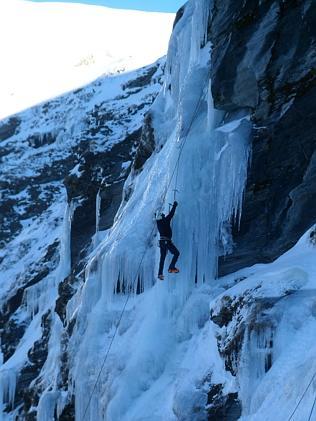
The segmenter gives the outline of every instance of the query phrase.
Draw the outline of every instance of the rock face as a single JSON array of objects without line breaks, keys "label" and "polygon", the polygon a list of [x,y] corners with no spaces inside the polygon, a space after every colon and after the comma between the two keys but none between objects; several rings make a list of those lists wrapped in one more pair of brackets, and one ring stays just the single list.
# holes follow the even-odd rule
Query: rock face
[{"label": "rock face", "polygon": [[215,1],[212,18],[209,23],[208,37],[213,42],[213,60],[212,85],[215,107],[226,112],[226,118],[241,110],[250,113],[253,126],[252,152],[240,227],[234,224],[233,229],[234,248],[231,255],[220,258],[219,273],[224,274],[258,262],[270,262],[294,245],[300,236],[315,222],[316,208],[315,196],[316,190],[316,111],[314,105],[316,101],[316,55],[315,51],[316,29],[316,4],[311,1],[244,1]]},{"label": "rock face", "polygon": [[208,394],[208,403],[209,407],[208,408],[207,421],[214,421],[223,420],[236,421],[240,418],[241,414],[241,405],[238,399],[237,393],[231,393],[227,395],[223,395],[223,385],[215,384],[210,390]]}]

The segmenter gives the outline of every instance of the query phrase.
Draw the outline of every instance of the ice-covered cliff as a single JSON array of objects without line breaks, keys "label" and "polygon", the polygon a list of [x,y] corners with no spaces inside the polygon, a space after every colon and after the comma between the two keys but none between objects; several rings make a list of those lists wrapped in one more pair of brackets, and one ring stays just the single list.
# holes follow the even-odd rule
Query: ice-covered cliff
[{"label": "ice-covered cliff", "polygon": [[[16,223],[16,232],[29,233],[23,249],[19,237],[4,248],[7,280],[13,270],[20,274],[18,290],[13,282],[3,282],[1,393],[4,418],[13,419],[17,413],[22,419],[55,420],[106,420],[111,421],[172,420],[305,420],[314,419],[315,342],[315,237],[313,156],[316,143],[313,136],[313,119],[298,143],[296,130],[300,123],[291,115],[305,103],[305,115],[312,115],[314,77],[315,7],[312,2],[272,2],[190,0],[178,11],[165,65],[160,62],[133,75],[124,75],[101,82],[115,85],[115,95],[105,100],[106,90],[93,86],[71,95],[82,95],[81,102],[68,95],[72,132],[93,141],[85,153],[69,154],[66,180],[68,205],[62,218],[56,189],[44,218],[36,216],[27,232]],[[179,203],[173,226],[174,241],[180,250],[180,275],[167,274],[163,282],[156,280],[159,252],[154,217],[156,209],[167,211],[175,197]],[[41,255],[41,243],[31,238],[35,224],[47,244],[47,231],[41,220],[58,227],[45,256]],[[4,145],[12,145],[23,122],[32,120],[27,114],[4,122],[2,127],[10,134]],[[289,51],[285,53],[288,24],[295,20]],[[30,142],[15,152],[17,157],[29,153]],[[35,109],[38,118],[45,118],[45,107]],[[36,144],[50,137],[32,135]],[[268,184],[261,181],[265,170],[270,176]],[[58,106],[50,116],[59,116]],[[32,266],[35,260],[41,271]]]}]

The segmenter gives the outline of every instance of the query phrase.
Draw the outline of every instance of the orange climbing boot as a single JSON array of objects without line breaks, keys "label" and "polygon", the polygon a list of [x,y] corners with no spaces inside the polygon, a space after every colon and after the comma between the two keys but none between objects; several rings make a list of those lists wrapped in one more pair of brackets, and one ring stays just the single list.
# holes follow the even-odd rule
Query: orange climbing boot
[{"label": "orange climbing boot", "polygon": [[164,275],[160,274],[162,275],[158,275],[158,277],[160,280],[164,280]]},{"label": "orange climbing boot", "polygon": [[179,273],[180,272],[178,268],[169,268],[168,272],[171,273]]}]

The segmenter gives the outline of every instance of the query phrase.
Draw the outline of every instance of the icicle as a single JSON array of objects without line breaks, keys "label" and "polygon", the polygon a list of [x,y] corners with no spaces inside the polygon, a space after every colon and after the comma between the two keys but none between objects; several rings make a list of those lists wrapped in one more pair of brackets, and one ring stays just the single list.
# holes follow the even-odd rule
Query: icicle
[{"label": "icicle", "polygon": [[0,366],[0,411],[1,409],[0,415],[3,414],[6,403],[13,407],[15,398],[16,384],[16,374],[14,369],[5,369],[1,368],[3,365],[3,356],[0,352],[0,357],[1,361]]},{"label": "icicle", "polygon": [[99,233],[100,219],[101,203],[101,199],[100,190],[99,188],[96,198],[96,225],[94,243],[94,248],[96,248],[98,246],[99,242]]},{"label": "icicle", "polygon": [[37,421],[53,421],[56,419],[55,414],[56,412],[58,419],[67,403],[67,392],[57,391],[46,391],[41,395],[38,406],[37,411]]},{"label": "icicle", "polygon": [[227,242],[225,238],[221,237],[221,233],[228,233],[221,228],[231,222],[232,217],[238,223],[240,222],[243,194],[247,176],[247,172],[250,155],[250,147],[249,140],[251,128],[248,115],[242,118],[239,118],[215,130],[215,149],[216,147],[214,172],[216,202],[218,205],[218,216],[219,240],[223,243]]},{"label": "icicle", "polygon": [[59,391],[55,391],[53,392],[45,392],[41,395],[38,406],[37,411],[37,420],[40,421],[54,421],[55,419],[55,415],[54,417],[55,410],[58,400],[60,393]]},{"label": "icicle", "polygon": [[64,215],[62,233],[61,239],[60,254],[60,261],[58,270],[58,274],[57,276],[60,281],[66,278],[70,274],[71,270],[71,227],[72,219],[75,207],[72,201],[70,204],[67,203]]},{"label": "icicle", "polygon": [[67,204],[64,214],[63,223],[60,240],[60,261],[54,275],[53,273],[36,284],[25,289],[23,297],[23,303],[25,304],[28,316],[32,319],[39,312],[45,312],[54,301],[56,296],[59,283],[69,275],[71,270],[71,223],[74,210],[74,206],[72,202],[70,205]]},{"label": "icicle", "polygon": [[26,289],[25,289],[23,297],[23,302],[26,306],[27,313],[30,318],[34,318],[35,315],[39,312],[45,312],[49,306],[53,301],[55,296],[57,284],[56,280],[54,276],[49,276],[41,281],[41,282]]},{"label": "icicle", "polygon": [[58,316],[53,312],[51,323],[51,332],[48,347],[48,355],[44,365],[41,371],[41,384],[48,389],[41,395],[38,407],[37,420],[42,421],[54,420],[55,407],[61,412],[65,401],[65,397],[58,389],[59,374],[61,370],[61,350],[63,326]]}]

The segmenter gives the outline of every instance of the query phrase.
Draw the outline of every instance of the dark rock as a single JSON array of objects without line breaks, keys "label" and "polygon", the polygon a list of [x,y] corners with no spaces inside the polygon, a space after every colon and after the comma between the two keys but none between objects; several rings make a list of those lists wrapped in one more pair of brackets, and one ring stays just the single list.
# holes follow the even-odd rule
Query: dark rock
[{"label": "dark rock", "polygon": [[153,152],[155,148],[155,143],[154,130],[152,124],[152,118],[150,113],[147,113],[144,119],[141,135],[140,143],[137,150],[133,164],[133,168],[137,171],[141,169],[146,161],[150,157]]},{"label": "dark rock", "polygon": [[291,292],[284,291],[284,294],[279,297],[274,297],[254,299],[256,290],[261,288],[259,284],[255,289],[246,290],[241,296],[231,297],[224,296],[221,300],[221,305],[216,314],[211,313],[211,320],[220,327],[226,326],[226,330],[220,331],[217,335],[217,339],[219,352],[225,362],[225,367],[234,377],[238,374],[242,352],[249,352],[244,348],[245,338],[247,343],[255,335],[256,346],[261,348],[265,356],[265,372],[269,371],[273,363],[273,338],[276,327],[277,319],[270,311],[280,301]]},{"label": "dark rock", "polygon": [[78,265],[73,268],[72,273],[59,284],[58,289],[58,296],[55,307],[55,312],[57,313],[64,325],[66,325],[66,308],[69,301],[77,290],[77,285],[84,282],[84,261],[80,261]]},{"label": "dark rock", "polygon": [[154,75],[157,71],[159,67],[158,63],[150,68],[141,75],[135,79],[129,81],[122,86],[124,90],[127,89],[143,88],[145,86],[150,84],[152,79]]},{"label": "dark rock", "polygon": [[241,403],[239,399],[237,393],[230,393],[226,395],[223,394],[223,385],[219,384],[212,384],[210,390],[208,394],[207,411],[207,420],[210,421],[236,421],[240,418],[242,410]]},{"label": "dark rock", "polygon": [[74,396],[72,396],[70,401],[65,407],[60,415],[58,419],[58,421],[75,421],[75,400]]},{"label": "dark rock", "polygon": [[259,262],[271,262],[295,244],[300,237],[316,220],[316,203],[314,199],[316,191],[315,165],[316,131],[316,54],[313,46],[316,38],[316,6],[314,2],[288,1],[280,3],[271,0],[259,3],[253,0],[231,2],[227,0],[223,2],[215,1],[208,35],[214,45],[212,83],[215,107],[229,113],[246,108],[252,114],[253,127],[252,158],[250,164],[240,227],[233,225],[233,237],[234,249],[231,255],[219,258],[219,274],[222,275]]},{"label": "dark rock", "polygon": [[53,132],[48,132],[46,133],[35,133],[30,136],[27,140],[29,146],[36,149],[41,147],[44,146],[49,145],[55,142],[56,138],[56,137]]},{"label": "dark rock", "polygon": [[[16,407],[22,404],[21,409],[21,416],[25,419],[29,410],[33,407],[37,406],[41,389],[40,381],[30,386],[30,385],[38,376],[46,360],[48,354],[47,347],[50,333],[51,319],[51,314],[49,310],[42,318],[42,324],[41,322],[42,332],[41,339],[35,342],[32,348],[29,350],[28,355],[29,362],[24,367],[19,374],[17,382],[17,390],[15,398],[15,407]],[[29,419],[33,419],[33,415],[29,414]]]},{"label": "dark rock", "polygon": [[247,307],[248,311],[244,313],[247,315],[249,311],[249,306],[251,306],[251,297],[253,293],[253,290],[249,290],[240,296],[233,296],[231,297],[226,295],[221,298],[220,309],[215,313],[212,309],[211,312],[210,317],[213,322],[221,328],[225,326],[225,327],[230,329],[229,340],[225,337],[219,336],[217,337],[219,352],[225,362],[225,366],[226,370],[230,371],[234,377],[238,371],[239,360],[245,333],[245,324],[243,321],[243,317],[242,313]]},{"label": "dark rock", "polygon": [[310,238],[309,236],[310,242],[311,244],[315,246],[316,244],[316,233],[315,226],[312,231],[310,233]]},{"label": "dark rock", "polygon": [[68,345],[69,341],[68,332],[64,331],[62,335],[61,342],[61,370],[60,385],[61,389],[66,390],[68,390],[69,384],[69,362]]},{"label": "dark rock", "polygon": [[58,293],[59,295],[57,301],[56,299],[55,311],[59,316],[62,321],[65,322],[66,311],[66,307],[68,302],[74,294],[75,292],[73,286],[72,288],[72,284],[75,280],[75,275],[71,274],[60,283],[58,287]]},{"label": "dark rock", "polygon": [[13,236],[18,234],[21,230],[22,226],[19,220],[20,219],[18,213],[15,211],[14,206],[17,202],[15,200],[6,197],[6,194],[3,194],[2,198],[0,205],[0,223],[1,227],[0,236],[0,249],[3,249],[7,243]]},{"label": "dark rock", "polygon": [[176,15],[173,25],[173,30],[179,21],[180,21],[184,14],[185,9],[185,5],[184,5],[177,11]]},{"label": "dark rock", "polygon": [[23,284],[20,288],[14,289],[3,306],[0,313],[0,327],[1,349],[5,362],[13,355],[20,340],[29,324],[30,320],[26,320],[21,323],[17,323],[15,316],[22,304],[22,300],[26,289],[39,283],[49,274],[53,267],[57,265],[57,254],[59,242],[57,241],[52,244],[48,247],[45,255],[30,271],[25,277]]},{"label": "dark rock", "polygon": [[220,327],[227,326],[232,320],[235,314],[237,309],[243,306],[244,301],[243,297],[238,298],[240,299],[235,299],[235,297],[225,296],[222,299],[222,305],[219,313],[215,314],[214,315],[211,311],[211,320]]},{"label": "dark rock", "polygon": [[65,184],[69,201],[80,198],[80,205],[76,208],[73,216],[71,236],[72,252],[72,265],[75,265],[78,261],[85,253],[81,254],[90,243],[91,237],[95,233],[96,215],[96,197],[99,190],[101,197],[101,207],[100,230],[108,229],[112,224],[116,213],[121,202],[124,183],[129,173],[129,167],[125,171],[122,164],[133,160],[133,148],[137,147],[140,141],[141,129],[139,129],[128,135],[121,142],[116,144],[110,149],[96,154],[88,151],[83,154],[79,162],[79,166],[80,176],[70,175],[65,178]]},{"label": "dark rock", "polygon": [[21,122],[19,118],[15,116],[0,122],[0,142],[5,140],[11,137],[16,134]]},{"label": "dark rock", "polygon": [[11,319],[6,322],[2,319],[2,313],[0,313],[0,334],[2,346],[1,345],[1,350],[3,354],[3,358],[4,362],[8,360],[14,353],[20,341],[24,334],[27,327],[27,323],[18,323],[13,319]]},{"label": "dark rock", "polygon": [[[2,226],[0,233],[0,248],[5,248],[8,242],[10,241],[21,232],[22,226],[21,221],[41,215],[51,204],[54,201],[56,194],[61,190],[53,184],[48,184],[59,180],[61,182],[67,173],[74,167],[76,159],[74,155],[60,159],[56,159],[53,165],[44,165],[38,174],[30,177],[12,177],[3,194],[0,206],[0,223]],[[16,195],[24,190],[28,195],[28,199],[19,200],[11,198]],[[23,205],[23,213],[14,209]],[[45,192],[45,196],[41,197],[42,192]]]}]

